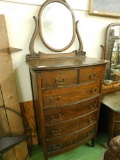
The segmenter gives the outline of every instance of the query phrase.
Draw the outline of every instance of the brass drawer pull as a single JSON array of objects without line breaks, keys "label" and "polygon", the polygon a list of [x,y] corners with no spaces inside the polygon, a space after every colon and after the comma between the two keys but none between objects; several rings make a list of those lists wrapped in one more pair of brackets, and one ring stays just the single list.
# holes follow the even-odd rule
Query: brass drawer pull
[{"label": "brass drawer pull", "polygon": [[97,78],[97,74],[95,73],[93,74],[89,74],[89,79],[92,80],[96,78]]},{"label": "brass drawer pull", "polygon": [[52,96],[51,98],[50,96],[50,102],[53,103],[61,101],[60,100],[60,96],[59,96],[55,98],[57,99],[55,101]]},{"label": "brass drawer pull", "polygon": [[90,105],[90,110],[94,110],[96,107],[96,103],[92,105]]},{"label": "brass drawer pull", "polygon": [[91,129],[87,135],[88,137],[92,135],[94,133],[93,129],[92,131]]},{"label": "brass drawer pull", "polygon": [[57,120],[61,117],[61,113],[60,115],[59,113],[55,119],[55,116],[51,115],[51,119],[53,120]]},{"label": "brass drawer pull", "polygon": [[55,131],[51,131],[53,132],[53,135],[60,135],[61,133],[61,129],[59,129]]},{"label": "brass drawer pull", "polygon": [[94,74],[94,78],[97,78],[97,74],[95,72]]},{"label": "brass drawer pull", "polygon": [[94,120],[95,122],[94,117],[90,117],[92,118],[88,119],[88,123],[90,124],[94,122]]},{"label": "brass drawer pull", "polygon": [[54,150],[60,149],[62,145],[60,142],[58,146],[57,146],[54,144],[53,146]]},{"label": "brass drawer pull", "polygon": [[91,94],[95,94],[97,90],[96,87],[95,89],[91,89],[90,92]]},{"label": "brass drawer pull", "polygon": [[61,82],[60,80],[59,82],[58,78],[55,78],[55,83],[58,85],[65,84],[66,82],[66,78],[64,77]]}]

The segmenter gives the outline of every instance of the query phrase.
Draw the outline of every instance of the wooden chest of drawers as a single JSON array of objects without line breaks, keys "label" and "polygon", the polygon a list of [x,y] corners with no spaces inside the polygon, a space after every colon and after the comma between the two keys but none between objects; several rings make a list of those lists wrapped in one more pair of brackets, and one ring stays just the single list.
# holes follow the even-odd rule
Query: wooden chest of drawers
[{"label": "wooden chest of drawers", "polygon": [[74,57],[70,58],[66,58],[66,60],[60,59],[39,60],[32,60],[27,62],[30,68],[31,77],[33,94],[35,109],[37,127],[38,135],[39,142],[42,143],[44,154],[46,160],[50,157],[62,153],[85,143],[90,140],[92,140],[92,144],[94,147],[94,141],[96,136],[97,130],[100,103],[101,97],[101,93],[102,85],[104,77],[104,71],[106,62],[102,60],[98,60],[90,58],[84,57]]},{"label": "wooden chest of drawers", "polygon": [[109,93],[107,94],[102,97],[101,112],[100,116],[101,128],[105,130],[107,132],[108,136],[108,144],[112,138],[120,135],[120,91],[115,91],[117,92]]}]

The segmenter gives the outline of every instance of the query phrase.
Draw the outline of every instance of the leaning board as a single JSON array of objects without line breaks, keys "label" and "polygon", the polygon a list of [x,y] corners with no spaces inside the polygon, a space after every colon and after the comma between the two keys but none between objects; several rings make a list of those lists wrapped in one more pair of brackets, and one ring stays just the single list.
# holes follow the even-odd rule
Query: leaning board
[{"label": "leaning board", "polygon": [[[9,41],[8,39],[6,26],[5,19],[4,15],[0,15],[0,106],[4,106],[13,110],[19,113],[20,113],[20,109],[18,96],[14,73],[10,51],[12,51],[9,46]],[[13,112],[12,111],[1,108],[0,109],[0,136],[17,135],[15,134],[19,135],[24,134],[24,131],[22,119],[18,115]],[[24,141],[9,151],[4,154],[4,159],[7,160],[24,160],[28,153],[27,145],[28,144]]]}]

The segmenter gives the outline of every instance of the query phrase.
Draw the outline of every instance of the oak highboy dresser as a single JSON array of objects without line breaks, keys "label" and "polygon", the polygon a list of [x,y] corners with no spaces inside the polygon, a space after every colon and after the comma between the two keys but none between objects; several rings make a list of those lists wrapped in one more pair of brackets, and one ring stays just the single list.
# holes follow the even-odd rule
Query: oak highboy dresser
[{"label": "oak highboy dresser", "polygon": [[94,147],[94,141],[96,137],[97,129],[99,114],[99,110],[101,98],[101,93],[104,76],[105,61],[87,57],[83,56],[73,56],[75,57],[58,58],[54,58],[34,60],[29,60],[27,63],[30,68],[34,101],[36,117],[38,134],[39,142],[42,143],[45,159],[52,156],[62,153],[85,143],[90,140],[92,140],[92,144]]},{"label": "oak highboy dresser", "polygon": [[[42,144],[44,155],[44,159],[46,160],[50,157],[57,155],[81,145],[91,140],[93,146],[94,146],[97,130],[100,106],[101,98],[101,94],[104,77],[105,67],[106,61],[93,58],[88,58],[83,50],[83,44],[79,32],[78,21],[75,21],[74,13],[70,7],[65,0],[47,0],[41,7],[38,14],[38,18],[34,17],[35,23],[35,29],[33,35],[31,39],[29,48],[30,54],[26,55],[26,62],[30,69],[31,80],[33,95],[35,113],[36,117],[37,129],[38,137],[40,144]],[[48,54],[45,52],[39,51],[37,54],[34,50],[34,44],[36,36],[39,31],[40,38],[42,42],[41,47],[46,47],[52,52]],[[75,41],[75,37],[78,37],[79,48],[71,52],[66,51]],[[63,18],[63,14],[65,15],[65,19]]]}]

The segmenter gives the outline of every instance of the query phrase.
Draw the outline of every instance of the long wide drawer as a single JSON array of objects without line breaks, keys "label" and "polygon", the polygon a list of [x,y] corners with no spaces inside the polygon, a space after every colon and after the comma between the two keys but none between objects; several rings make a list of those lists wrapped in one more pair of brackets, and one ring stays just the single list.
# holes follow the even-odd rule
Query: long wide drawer
[{"label": "long wide drawer", "polygon": [[47,125],[45,126],[46,130],[46,138],[48,139],[58,137],[58,136],[62,136],[66,134],[72,133],[76,131],[78,131],[96,122],[97,122],[98,112],[99,111],[96,111],[92,113],[87,115],[82,116],[78,118],[73,119],[62,123],[58,123],[53,125]]},{"label": "long wide drawer", "polygon": [[94,124],[78,132],[66,135],[67,136],[63,136],[59,138],[51,139],[47,140],[46,139],[47,143],[48,152],[57,151],[55,150],[60,150],[73,145],[76,144],[85,139],[92,136],[93,135],[95,135],[96,131],[96,125]]},{"label": "long wide drawer", "polygon": [[59,106],[72,103],[75,102],[89,98],[99,94],[100,90],[100,81],[96,81],[96,82],[89,83],[85,85],[79,85],[72,87],[61,88],[57,89],[47,90],[43,90],[43,96],[44,108],[47,107]]},{"label": "long wide drawer", "polygon": [[82,115],[84,115],[88,113],[90,113],[96,110],[97,108],[98,110],[99,104],[99,96],[98,96],[94,98],[86,101],[80,102],[81,103],[71,105],[58,108],[54,108],[44,109],[45,124],[54,124],[59,122],[64,121],[78,117]]}]

